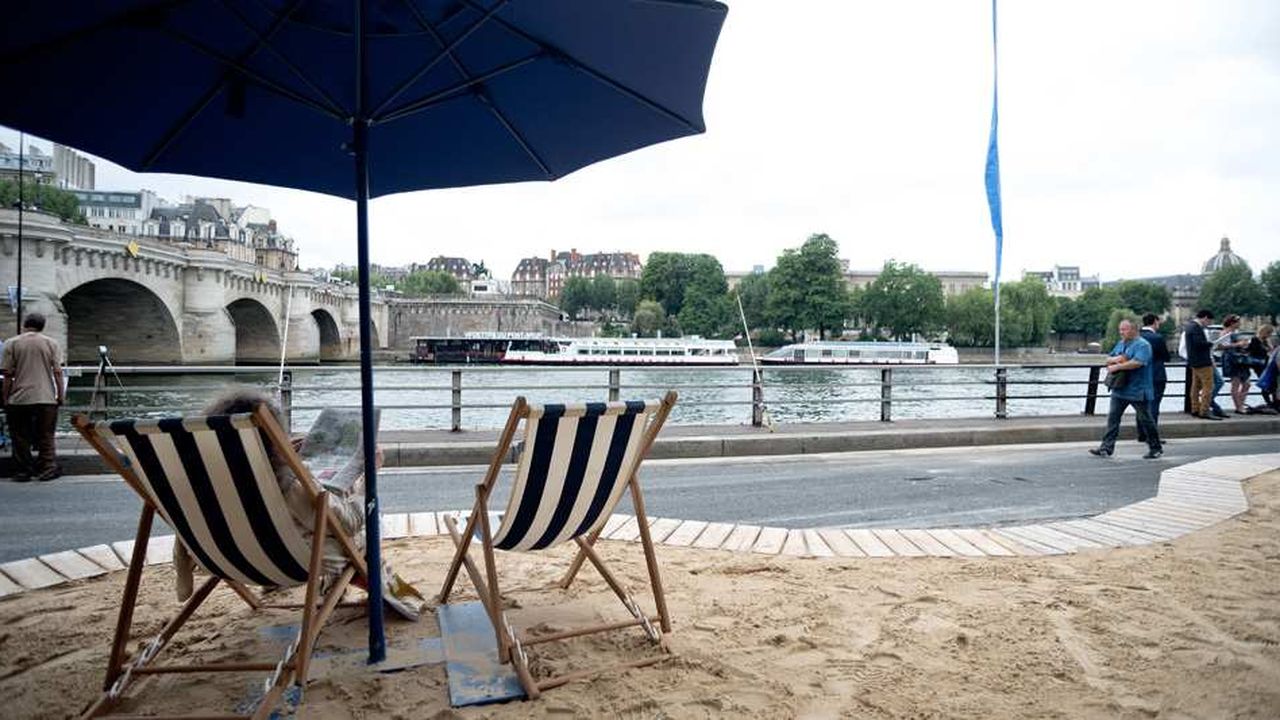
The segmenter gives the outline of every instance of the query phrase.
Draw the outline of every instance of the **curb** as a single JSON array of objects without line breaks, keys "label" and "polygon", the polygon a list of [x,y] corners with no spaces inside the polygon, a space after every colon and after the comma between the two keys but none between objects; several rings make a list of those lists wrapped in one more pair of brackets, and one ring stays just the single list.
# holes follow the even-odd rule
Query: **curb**
[{"label": "curb", "polygon": [[[1241,482],[1280,467],[1280,453],[1211,457],[1163,471],[1155,496],[1093,517],[1045,523],[987,528],[893,529],[793,529],[667,518],[650,518],[649,529],[654,542],[665,546],[812,558],[965,557],[998,557],[1061,555],[1093,550],[1164,543],[1239,515],[1249,508]],[[59,552],[0,564],[0,599],[126,569],[135,542],[130,540]],[[383,540],[445,535],[445,516],[464,521],[469,511],[427,511],[382,515]],[[640,529],[633,515],[614,514],[607,520],[601,537],[612,541],[639,542]],[[146,566],[171,562],[174,535],[151,537],[145,560]]]}]

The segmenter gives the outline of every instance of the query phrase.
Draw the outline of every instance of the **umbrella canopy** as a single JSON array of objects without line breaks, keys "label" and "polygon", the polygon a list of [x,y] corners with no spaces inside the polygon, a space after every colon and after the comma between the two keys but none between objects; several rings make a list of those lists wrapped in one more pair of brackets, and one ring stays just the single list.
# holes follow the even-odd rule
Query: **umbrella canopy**
[{"label": "umbrella canopy", "polygon": [[367,202],[370,197],[405,191],[534,180],[554,180],[586,165],[652,144],[704,131],[701,107],[706,78],[726,7],[706,0],[95,0],[26,0],[7,5],[0,31],[0,83],[10,100],[0,105],[0,122],[104,157],[136,171],[173,172],[298,188],[355,199],[360,299],[360,353],[366,475],[366,541],[370,555],[370,661],[383,659],[378,512],[372,389]]}]

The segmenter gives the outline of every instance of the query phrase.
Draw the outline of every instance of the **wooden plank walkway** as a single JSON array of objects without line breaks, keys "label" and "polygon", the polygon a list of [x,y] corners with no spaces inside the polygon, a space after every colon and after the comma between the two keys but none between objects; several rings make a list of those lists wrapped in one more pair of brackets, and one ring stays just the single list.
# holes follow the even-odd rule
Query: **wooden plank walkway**
[{"label": "wooden plank walkway", "polygon": [[[1163,471],[1155,497],[1091,517],[995,528],[813,528],[797,529],[670,518],[649,518],[649,530],[655,544],[742,553],[827,558],[945,557],[966,558],[1057,555],[1166,542],[1244,513],[1249,506],[1241,481],[1280,468],[1280,453],[1207,459]],[[0,564],[0,598],[124,568],[131,557],[133,541],[120,541]],[[446,535],[445,517],[452,516],[464,525],[469,510],[386,514],[381,521],[385,539]],[[602,526],[600,539],[637,543],[641,531],[634,515],[614,514]],[[170,562],[174,536],[152,536],[146,556],[147,565]],[[498,528],[499,513],[491,513],[492,528]]]}]

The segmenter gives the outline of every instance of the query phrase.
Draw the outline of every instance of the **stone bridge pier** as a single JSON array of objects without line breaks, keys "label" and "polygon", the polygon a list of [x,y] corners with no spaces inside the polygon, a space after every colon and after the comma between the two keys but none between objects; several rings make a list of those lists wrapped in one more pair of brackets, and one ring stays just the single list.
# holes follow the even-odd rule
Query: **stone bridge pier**
[{"label": "stone bridge pier", "polygon": [[[282,348],[289,363],[351,360],[358,357],[358,296],[354,287],[322,283],[306,273],[269,270],[254,264],[233,260],[222,253],[193,245],[134,238],[61,222],[54,216],[28,211],[22,225],[23,312],[42,312],[48,319],[46,332],[63,344],[70,364],[96,364],[99,345],[107,346],[116,364],[267,364],[279,362]],[[18,220],[16,211],[0,210],[0,286],[17,286]],[[381,299],[374,299],[375,347],[386,347],[387,307]],[[6,296],[0,299],[0,337],[16,332],[15,311]]]}]

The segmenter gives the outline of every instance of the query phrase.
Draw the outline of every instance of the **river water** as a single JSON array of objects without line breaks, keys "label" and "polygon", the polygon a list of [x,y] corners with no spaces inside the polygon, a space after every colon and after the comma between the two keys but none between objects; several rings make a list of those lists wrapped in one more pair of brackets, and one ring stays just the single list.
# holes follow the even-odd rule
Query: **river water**
[{"label": "river water", "polygon": [[[882,390],[880,369],[791,367],[763,370],[765,404],[775,423],[879,420]],[[606,400],[610,373],[605,369],[500,368],[469,366],[461,368],[462,428],[470,429],[500,428],[515,397],[522,394],[532,403]],[[677,424],[746,424],[751,420],[751,367],[729,368],[620,368],[621,399],[656,398],[669,388],[681,395],[669,422]],[[895,367],[892,372],[891,414],[894,419],[992,417],[995,412],[995,370],[989,366]],[[261,386],[274,393],[275,373],[237,371],[233,374],[124,374],[111,381],[110,416],[150,417],[194,412],[222,389],[237,383]],[[452,369],[432,366],[391,366],[375,369],[375,401],[382,409],[383,429],[448,429],[451,423]],[[1008,413],[1011,417],[1082,413],[1088,386],[1089,367],[1034,367],[1008,368]],[[291,402],[294,428],[307,427],[322,407],[359,407],[358,372],[351,365],[293,369]],[[86,407],[94,380],[88,372],[71,380],[70,407]],[[1162,410],[1181,411],[1182,368],[1171,368],[1169,393]],[[1106,413],[1106,396],[1099,398],[1097,412]]]}]

